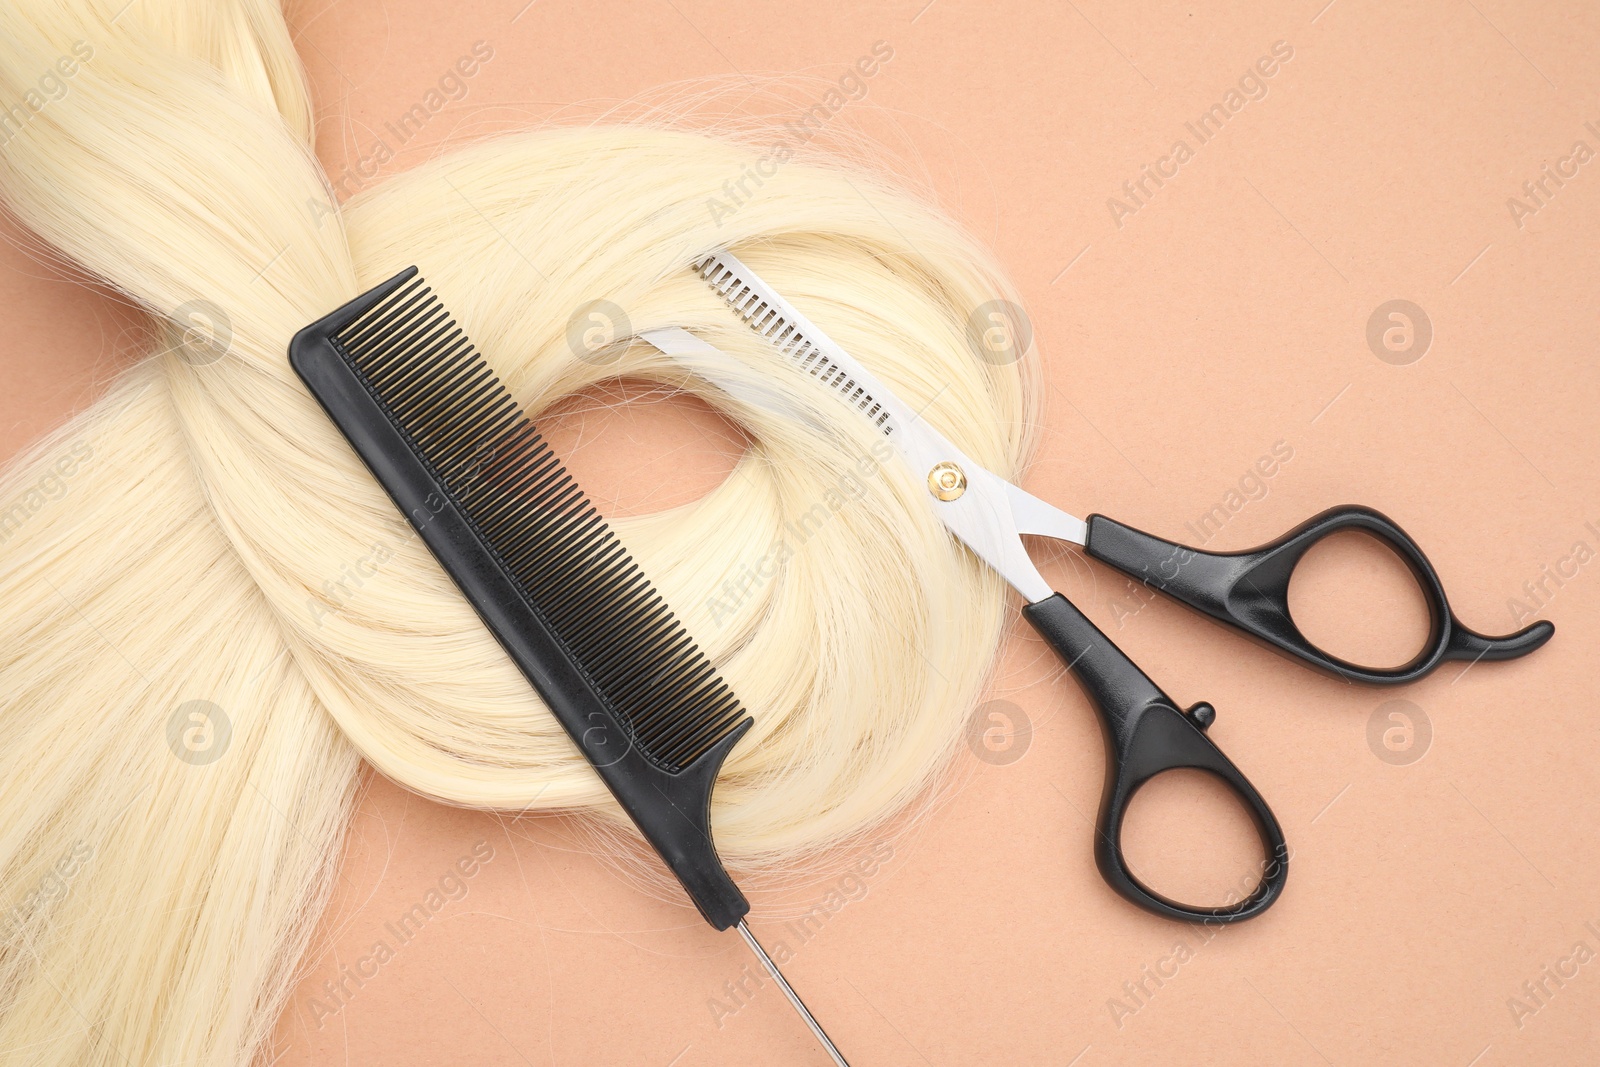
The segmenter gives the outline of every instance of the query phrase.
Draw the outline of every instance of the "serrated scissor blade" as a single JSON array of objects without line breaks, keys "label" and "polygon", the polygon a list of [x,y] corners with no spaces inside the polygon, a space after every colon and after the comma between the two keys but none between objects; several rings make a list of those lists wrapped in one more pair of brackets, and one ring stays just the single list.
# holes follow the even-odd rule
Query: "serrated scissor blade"
[{"label": "serrated scissor blade", "polygon": [[944,525],[1033,604],[1054,594],[1025,550],[1019,534],[1026,532],[1082,543],[1086,532],[1084,522],[1027,493],[973,461],[738,259],[726,252],[716,252],[696,264],[697,271],[746,323],[768,340],[794,365],[830,387],[886,435],[918,476],[927,477],[940,464],[955,464],[965,477],[966,490],[948,501],[929,492],[928,501]]}]

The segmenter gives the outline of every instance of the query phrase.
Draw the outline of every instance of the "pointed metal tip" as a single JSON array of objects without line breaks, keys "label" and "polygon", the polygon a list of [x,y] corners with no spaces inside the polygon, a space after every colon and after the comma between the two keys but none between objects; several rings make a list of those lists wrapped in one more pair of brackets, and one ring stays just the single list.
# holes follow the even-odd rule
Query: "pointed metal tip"
[{"label": "pointed metal tip", "polygon": [[749,929],[745,921],[741,919],[736,926],[739,932],[763,965],[769,975],[774,979],[803,1020],[837,1067],[849,1067],[847,1062]]}]

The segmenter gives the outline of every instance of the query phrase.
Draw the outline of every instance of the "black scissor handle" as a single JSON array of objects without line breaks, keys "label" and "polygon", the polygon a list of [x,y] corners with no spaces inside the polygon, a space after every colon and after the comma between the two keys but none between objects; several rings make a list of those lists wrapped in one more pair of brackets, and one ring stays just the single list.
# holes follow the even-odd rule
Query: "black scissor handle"
[{"label": "black scissor handle", "polygon": [[[1095,857],[1103,878],[1122,897],[1155,914],[1189,922],[1228,923],[1249,919],[1266,910],[1280,896],[1287,877],[1288,849],[1276,818],[1260,794],[1205,733],[1215,714],[1210,705],[1201,703],[1183,712],[1116,646],[1066,598],[1057,594],[1022,609],[1025,617],[1062,657],[1098,710],[1106,740],[1106,773],[1096,830]],[[1237,902],[1217,907],[1188,906],[1152,890],[1130,872],[1122,852],[1121,837],[1127,806],[1138,789],[1163,771],[1188,768],[1216,775],[1244,801],[1257,830],[1266,856],[1258,884]]]},{"label": "black scissor handle", "polygon": [[[1555,627],[1544,619],[1505,637],[1489,637],[1468,629],[1453,615],[1436,571],[1415,541],[1393,521],[1371,508],[1349,505],[1326,510],[1266,546],[1234,553],[1209,553],[1161,539],[1100,515],[1090,516],[1085,547],[1088,554],[1230,626],[1238,629],[1278,650],[1341,678],[1376,685],[1402,684],[1420,679],[1448,660],[1502,660],[1520,657],[1542,646],[1552,635]],[[1359,530],[1385,541],[1409,567],[1428,605],[1430,628],[1426,644],[1409,663],[1389,668],[1367,667],[1318,649],[1298,628],[1289,613],[1288,590],[1294,569],[1306,552],[1322,539],[1344,530]]]}]

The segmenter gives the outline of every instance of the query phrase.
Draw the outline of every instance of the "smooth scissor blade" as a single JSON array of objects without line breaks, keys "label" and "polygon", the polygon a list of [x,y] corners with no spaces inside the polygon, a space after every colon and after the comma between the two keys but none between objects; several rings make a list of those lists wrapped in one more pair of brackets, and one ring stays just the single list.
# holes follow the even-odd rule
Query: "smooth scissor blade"
[{"label": "smooth scissor blade", "polygon": [[1054,593],[1038,571],[1019,537],[1023,532],[1083,543],[1087,532],[1084,522],[1037,498],[976,463],[733,255],[718,251],[696,264],[697,270],[741,318],[776,347],[790,362],[835,390],[888,437],[919,478],[927,478],[940,463],[956,464],[965,478],[966,490],[953,499],[939,499],[930,489],[928,499],[936,514],[948,529],[1033,604]]}]

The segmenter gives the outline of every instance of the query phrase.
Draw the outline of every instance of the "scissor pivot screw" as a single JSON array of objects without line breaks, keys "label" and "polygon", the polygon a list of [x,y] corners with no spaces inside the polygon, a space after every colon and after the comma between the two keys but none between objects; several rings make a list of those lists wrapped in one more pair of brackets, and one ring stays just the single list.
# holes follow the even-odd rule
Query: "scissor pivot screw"
[{"label": "scissor pivot screw", "polygon": [[935,497],[942,501],[952,501],[963,495],[967,486],[966,476],[959,466],[953,462],[946,461],[936,464],[930,471],[928,477],[929,489]]}]

